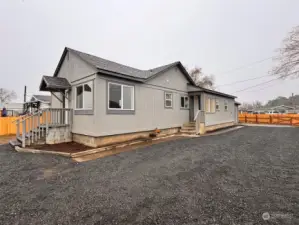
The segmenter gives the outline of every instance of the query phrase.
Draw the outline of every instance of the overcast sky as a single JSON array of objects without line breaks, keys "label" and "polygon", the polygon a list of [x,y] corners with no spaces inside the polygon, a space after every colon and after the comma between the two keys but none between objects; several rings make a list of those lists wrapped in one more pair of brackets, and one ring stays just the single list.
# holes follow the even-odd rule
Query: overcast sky
[{"label": "overcast sky", "polygon": [[[141,69],[147,69],[175,61],[180,61],[189,67],[197,66],[202,67],[204,72],[208,74],[214,74],[216,81],[216,86],[250,78],[266,75],[274,63],[270,60],[239,70],[227,73],[226,71],[275,55],[275,50],[280,46],[283,39],[291,28],[299,24],[299,0],[291,0],[173,0],[118,0],[2,0],[0,4],[0,25],[1,30],[0,43],[0,87],[11,89],[17,92],[19,100],[22,100],[24,85],[28,86],[28,94],[38,93],[38,89],[42,75],[52,75],[56,67],[64,47],[66,46]],[[219,87],[217,90],[237,95],[240,102],[258,100],[265,101],[279,95],[288,96],[293,92],[299,94],[298,90],[299,80],[276,81],[242,92],[237,91],[262,82],[272,79],[272,77],[265,78],[237,84]]]}]

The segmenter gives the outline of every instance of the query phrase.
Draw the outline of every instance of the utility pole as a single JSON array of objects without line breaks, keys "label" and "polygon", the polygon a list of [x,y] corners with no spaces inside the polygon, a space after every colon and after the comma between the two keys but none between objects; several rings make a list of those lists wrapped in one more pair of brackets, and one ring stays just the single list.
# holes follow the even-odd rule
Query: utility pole
[{"label": "utility pole", "polygon": [[23,112],[25,112],[25,105],[27,93],[27,88],[25,84],[24,89],[24,101],[23,108]]}]

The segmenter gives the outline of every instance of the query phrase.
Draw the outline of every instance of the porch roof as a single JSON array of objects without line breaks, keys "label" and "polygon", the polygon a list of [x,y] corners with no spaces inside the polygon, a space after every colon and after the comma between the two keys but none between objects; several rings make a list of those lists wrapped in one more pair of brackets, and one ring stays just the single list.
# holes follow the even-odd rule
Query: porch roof
[{"label": "porch roof", "polygon": [[66,90],[71,88],[71,86],[70,84],[66,78],[56,77],[47,76],[43,76],[42,80],[41,81],[40,87],[40,91],[45,91],[58,92]]},{"label": "porch roof", "polygon": [[196,95],[202,93],[206,93],[215,95],[225,97],[234,99],[238,97],[224,93],[208,89],[201,87],[196,86],[188,84],[187,88],[188,92],[188,94],[192,96],[192,95]]}]

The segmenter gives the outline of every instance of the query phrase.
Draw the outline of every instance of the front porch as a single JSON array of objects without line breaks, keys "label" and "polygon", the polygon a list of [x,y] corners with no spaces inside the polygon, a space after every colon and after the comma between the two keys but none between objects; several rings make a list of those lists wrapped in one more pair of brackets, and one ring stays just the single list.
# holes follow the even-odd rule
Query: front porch
[{"label": "front porch", "polygon": [[59,143],[68,142],[72,141],[71,127],[72,123],[72,109],[54,108],[47,108],[49,109],[44,109],[29,115],[24,116],[14,122],[16,125],[16,141],[10,144],[16,146],[20,146],[24,147],[36,144],[52,144]]}]

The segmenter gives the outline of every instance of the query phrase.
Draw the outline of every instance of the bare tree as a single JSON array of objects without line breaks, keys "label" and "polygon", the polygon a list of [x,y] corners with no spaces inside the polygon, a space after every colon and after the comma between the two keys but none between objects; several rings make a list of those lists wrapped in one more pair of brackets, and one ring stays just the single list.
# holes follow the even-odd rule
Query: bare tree
[{"label": "bare tree", "polygon": [[295,78],[299,77],[299,26],[295,26],[292,30],[288,35],[283,41],[283,45],[282,47],[278,49],[279,53],[278,57],[275,58],[276,61],[278,61],[278,65],[274,66],[273,70],[273,74],[278,76],[281,78],[291,77]]},{"label": "bare tree", "polygon": [[215,89],[214,86],[214,76],[212,75],[205,75],[202,73],[202,69],[198,67],[194,67],[193,69],[189,70],[189,73],[191,77],[194,81],[196,85],[204,88],[211,89]]},{"label": "bare tree", "polygon": [[262,102],[258,101],[255,101],[251,103],[246,102],[242,103],[242,106],[241,104],[240,109],[249,110],[253,110],[262,108],[263,106]]},{"label": "bare tree", "polygon": [[16,98],[17,95],[16,94],[14,91],[8,90],[4,88],[0,88],[0,103],[7,103],[11,101],[11,100]]}]

